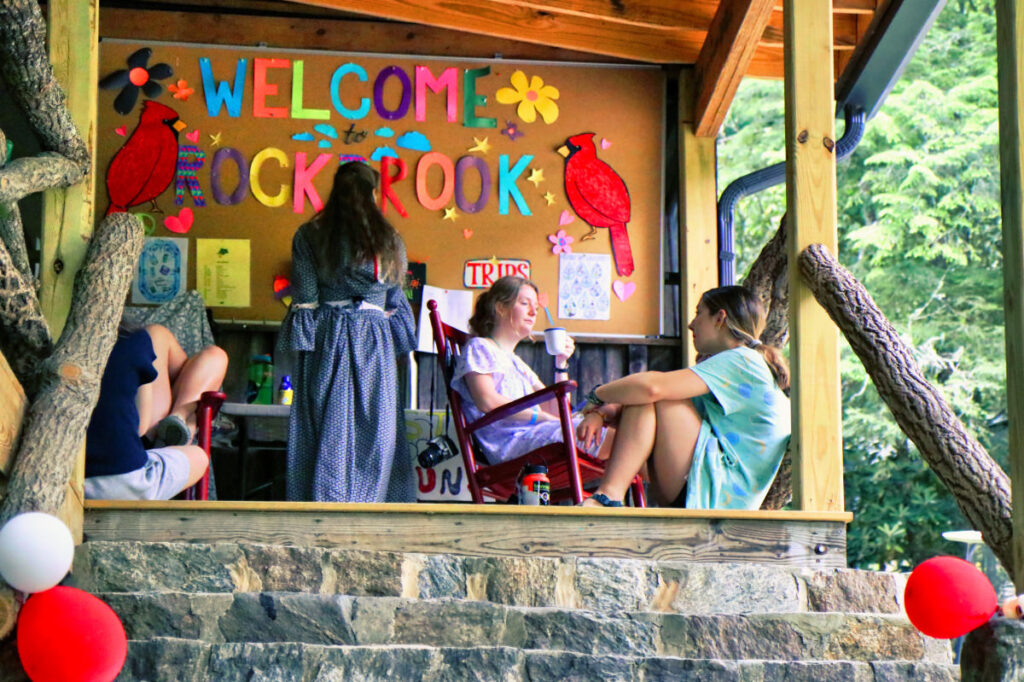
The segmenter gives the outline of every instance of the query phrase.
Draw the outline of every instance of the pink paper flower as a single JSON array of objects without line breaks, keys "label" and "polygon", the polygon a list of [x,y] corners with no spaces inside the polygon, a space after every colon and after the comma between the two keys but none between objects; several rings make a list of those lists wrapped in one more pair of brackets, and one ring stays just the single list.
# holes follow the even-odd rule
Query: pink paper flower
[{"label": "pink paper flower", "polygon": [[572,236],[567,235],[565,230],[560,230],[555,234],[547,236],[549,241],[553,244],[552,251],[553,255],[558,255],[562,253],[572,253],[571,243],[575,240]]}]

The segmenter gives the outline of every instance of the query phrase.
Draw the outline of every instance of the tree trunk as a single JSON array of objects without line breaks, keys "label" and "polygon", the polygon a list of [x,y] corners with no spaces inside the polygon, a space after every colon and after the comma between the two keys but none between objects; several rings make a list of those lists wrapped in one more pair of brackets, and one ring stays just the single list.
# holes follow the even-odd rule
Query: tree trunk
[{"label": "tree trunk", "polygon": [[939,392],[922,375],[910,349],[905,345],[860,283],[836,261],[824,246],[817,244],[804,249],[799,258],[800,273],[817,299],[840,329],[870,375],[879,394],[888,406],[902,431],[914,442],[924,459],[951,493],[972,526],[977,529],[1013,578],[1010,479],[981,445],[965,429]]},{"label": "tree trunk", "polygon": [[41,363],[54,351],[48,326],[42,312],[33,281],[25,278],[11,257],[4,243],[0,243],[0,348],[30,400],[36,393],[38,371]]},{"label": "tree trunk", "polygon": [[25,511],[42,511],[53,514],[59,509],[98,394],[100,379],[115,339],[133,269],[141,250],[143,230],[140,221],[130,213],[109,215],[101,224],[90,243],[82,269],[76,275],[69,316],[63,332],[52,355],[44,361],[37,394],[27,411],[18,452],[12,469],[7,496],[0,507],[0,526],[13,515]]},{"label": "tree trunk", "polygon": [[753,290],[759,297],[767,313],[766,326],[760,340],[765,343],[782,349],[788,341],[788,293],[787,240],[788,234],[785,215],[783,215],[776,233],[763,248],[758,257],[751,266],[745,279],[743,285]]},{"label": "tree trunk", "polygon": [[[767,313],[766,327],[759,338],[763,343],[781,348],[788,342],[788,275],[786,244],[787,237],[786,216],[783,215],[776,233],[763,248],[758,257],[751,266],[743,283],[759,297]],[[790,451],[787,449],[773,482],[761,506],[765,510],[779,510],[792,501],[792,461]]]}]

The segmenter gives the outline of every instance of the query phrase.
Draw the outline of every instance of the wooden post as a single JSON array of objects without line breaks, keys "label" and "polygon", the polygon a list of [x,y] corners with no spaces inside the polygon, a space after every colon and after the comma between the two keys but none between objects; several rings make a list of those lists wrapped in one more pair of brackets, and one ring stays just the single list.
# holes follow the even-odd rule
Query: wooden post
[{"label": "wooden post", "polygon": [[680,279],[679,316],[683,366],[694,365],[696,355],[691,336],[686,326],[693,316],[701,295],[705,291],[718,285],[717,199],[715,138],[697,137],[694,130],[695,78],[693,68],[683,68],[679,76],[679,101],[680,225],[679,250]]},{"label": "wooden post", "polygon": [[[64,189],[50,190],[44,197],[43,207],[40,303],[54,340],[59,338],[69,311],[74,279],[83,261],[88,243],[93,231],[98,73],[98,0],[50,0],[49,5],[49,51],[55,77],[67,94],[67,107],[92,156],[91,171],[77,185]],[[65,500],[59,514],[80,543],[82,534],[85,459],[83,449],[76,464]]]},{"label": "wooden post", "polygon": [[1006,366],[1013,529],[1013,560],[1017,591],[1024,590],[1024,495],[1024,366],[1024,308],[1024,194],[1021,189],[1024,164],[1022,144],[1022,121],[1024,84],[1024,6],[1017,0],[996,0],[997,38],[1002,231],[1003,235]]},{"label": "wooden post", "polygon": [[98,75],[98,0],[52,0],[48,4],[49,53],[55,76],[67,95],[67,109],[92,155],[92,171],[79,183],[69,188],[52,190],[45,194],[43,205],[42,253],[40,269],[41,288],[40,301],[54,340],[59,339],[69,308],[73,281],[84,257],[88,240],[92,234],[94,217],[94,192]]},{"label": "wooden post", "polygon": [[832,0],[801,0],[784,2],[784,33],[787,178],[787,215],[789,234],[790,313],[793,427],[791,448],[794,467],[794,502],[804,511],[836,511],[844,509],[842,470],[840,379],[839,372],[839,332],[800,278],[796,257],[808,244],[822,243],[834,254],[837,250],[837,225],[832,40]]}]

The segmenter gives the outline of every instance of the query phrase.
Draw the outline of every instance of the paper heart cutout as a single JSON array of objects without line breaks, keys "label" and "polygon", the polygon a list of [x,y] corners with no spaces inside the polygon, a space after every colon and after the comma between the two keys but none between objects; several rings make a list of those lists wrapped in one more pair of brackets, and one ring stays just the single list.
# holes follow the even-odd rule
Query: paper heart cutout
[{"label": "paper heart cutout", "polygon": [[613,281],[612,288],[614,293],[623,303],[635,293],[637,286],[635,282],[624,282],[619,280]]},{"label": "paper heart cutout", "polygon": [[282,276],[279,275],[274,277],[273,286],[274,295],[275,299],[282,300],[289,297],[291,290],[290,280]]},{"label": "paper heart cutout", "polygon": [[469,239],[473,236],[473,232],[471,229],[465,228],[467,229],[463,229],[463,235],[465,239]]},{"label": "paper heart cutout", "polygon": [[559,219],[559,225],[564,226],[574,222],[575,218],[569,211],[564,209],[561,213]]},{"label": "paper heart cutout", "polygon": [[200,136],[200,132],[198,129],[189,132],[185,134],[186,138],[193,143],[198,143]]},{"label": "paper heart cutout", "polygon": [[169,231],[181,234],[187,233],[191,228],[194,221],[194,217],[192,209],[186,207],[181,210],[178,216],[168,216],[163,219],[163,224]]},{"label": "paper heart cutout", "polygon": [[122,126],[115,128],[115,133],[120,136],[126,136],[127,132],[127,129],[125,125],[122,125]]},{"label": "paper heart cutout", "polygon": [[612,142],[606,139],[607,138],[602,138],[600,144],[600,145],[603,150],[608,149],[611,145],[612,147]]}]

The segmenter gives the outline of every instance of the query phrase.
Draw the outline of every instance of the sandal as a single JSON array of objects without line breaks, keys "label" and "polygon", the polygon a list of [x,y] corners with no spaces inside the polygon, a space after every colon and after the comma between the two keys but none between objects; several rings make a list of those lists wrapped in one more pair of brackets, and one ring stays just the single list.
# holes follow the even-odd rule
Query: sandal
[{"label": "sandal", "polygon": [[589,499],[594,500],[604,507],[622,507],[624,506],[622,501],[610,499],[605,493],[593,493]]},{"label": "sandal", "polygon": [[158,423],[154,440],[154,447],[182,446],[190,444],[192,439],[192,434],[184,419],[174,414],[167,416]]}]

